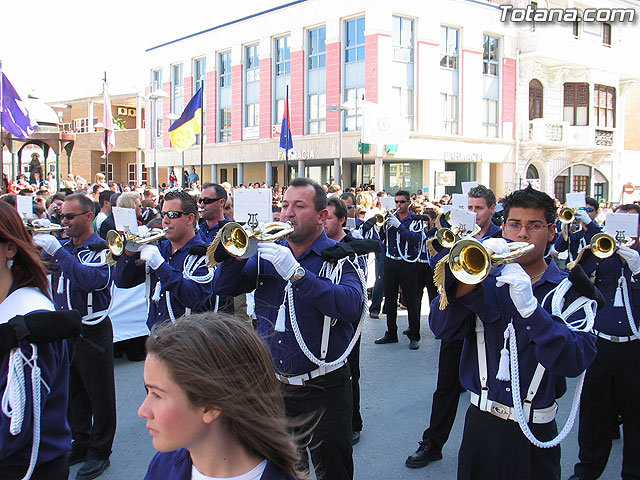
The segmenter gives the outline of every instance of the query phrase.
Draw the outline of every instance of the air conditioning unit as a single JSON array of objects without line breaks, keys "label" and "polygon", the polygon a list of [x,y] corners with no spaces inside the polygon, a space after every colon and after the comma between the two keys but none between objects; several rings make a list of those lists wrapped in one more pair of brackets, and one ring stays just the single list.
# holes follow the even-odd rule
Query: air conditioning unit
[{"label": "air conditioning unit", "polygon": [[128,115],[132,117],[135,117],[136,115],[136,109],[128,109]]},{"label": "air conditioning unit", "polygon": [[118,111],[117,109],[118,115],[127,115],[127,108],[123,107],[118,107]]}]

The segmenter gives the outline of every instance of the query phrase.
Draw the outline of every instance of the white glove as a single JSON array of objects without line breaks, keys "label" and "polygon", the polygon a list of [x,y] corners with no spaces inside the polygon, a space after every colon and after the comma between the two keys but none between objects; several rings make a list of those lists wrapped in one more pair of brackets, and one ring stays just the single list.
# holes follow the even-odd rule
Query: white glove
[{"label": "white glove", "polygon": [[509,294],[517,310],[523,318],[529,317],[537,308],[538,302],[533,294],[531,280],[529,276],[519,264],[513,263],[504,266],[500,276],[496,278],[497,281],[496,286],[500,287],[505,284],[509,284]]},{"label": "white glove", "polygon": [[351,231],[351,234],[352,238],[357,239],[363,239],[363,237],[360,231],[356,229],[355,229]]},{"label": "white glove", "polygon": [[300,265],[289,248],[275,243],[259,242],[258,245],[258,252],[262,258],[271,262],[278,273],[283,279],[288,280],[295,272],[295,271]]},{"label": "white glove", "polygon": [[61,249],[61,245],[57,238],[50,234],[39,234],[32,237],[35,244],[43,248],[45,252],[53,256],[60,247]]},{"label": "white glove", "polygon": [[510,252],[509,246],[507,241],[503,238],[488,238],[482,241],[483,246],[484,246],[492,252],[496,254],[505,254]]},{"label": "white glove", "polygon": [[160,252],[157,246],[153,245],[144,245],[140,251],[140,259],[148,264],[151,269],[156,270],[166,261]]},{"label": "white glove", "polygon": [[398,228],[400,227],[401,223],[399,219],[394,215],[392,216],[391,216],[387,222],[387,224],[389,227]]},{"label": "white glove", "polygon": [[585,210],[577,210],[576,214],[576,218],[580,221],[586,225],[587,225],[592,222],[591,218]]},{"label": "white glove", "polygon": [[618,255],[624,259],[627,263],[630,269],[634,275],[640,273],[640,254],[635,250],[627,246],[620,246],[617,251]]},{"label": "white glove", "polygon": [[147,226],[143,225],[137,227],[138,229],[138,235],[143,238],[149,237],[150,235],[150,230]]},{"label": "white glove", "polygon": [[31,223],[33,227],[45,228],[49,228],[50,227],[52,222],[48,219],[44,218],[40,219],[34,219]]}]

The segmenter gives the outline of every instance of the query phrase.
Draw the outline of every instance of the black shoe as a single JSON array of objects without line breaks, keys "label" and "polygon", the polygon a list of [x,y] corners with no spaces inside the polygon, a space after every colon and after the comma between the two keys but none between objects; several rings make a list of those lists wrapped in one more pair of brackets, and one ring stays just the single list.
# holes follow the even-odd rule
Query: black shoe
[{"label": "black shoe", "polygon": [[410,340],[409,347],[410,350],[418,350],[420,347],[419,341],[417,340]]},{"label": "black shoe", "polygon": [[576,475],[572,475],[568,480],[582,480],[582,478]]},{"label": "black shoe", "polygon": [[384,336],[379,338],[375,340],[374,344],[381,344],[398,343],[398,341],[397,337],[395,338],[391,337],[386,334]]},{"label": "black shoe", "polygon": [[72,450],[69,455],[68,462],[70,467],[71,466],[76,465],[76,464],[86,462],[87,460],[87,452],[85,451],[76,451]]},{"label": "black shoe", "polygon": [[369,312],[369,317],[376,319],[380,318],[379,317],[379,313]]},{"label": "black shoe", "polygon": [[352,440],[352,445],[356,445],[360,440],[361,432],[359,431],[353,431]]},{"label": "black shoe", "polygon": [[406,329],[401,333],[404,335],[408,335],[410,333],[410,329]]},{"label": "black shoe", "polygon": [[103,460],[96,460],[90,459],[85,462],[83,466],[79,469],[77,473],[76,480],[89,480],[94,479],[102,475],[109,466],[111,461],[108,458]]},{"label": "black shoe", "polygon": [[409,456],[405,462],[405,465],[410,468],[422,468],[428,465],[430,462],[442,459],[442,455],[441,451],[434,448],[430,442],[425,442],[421,441],[418,448],[415,453]]}]

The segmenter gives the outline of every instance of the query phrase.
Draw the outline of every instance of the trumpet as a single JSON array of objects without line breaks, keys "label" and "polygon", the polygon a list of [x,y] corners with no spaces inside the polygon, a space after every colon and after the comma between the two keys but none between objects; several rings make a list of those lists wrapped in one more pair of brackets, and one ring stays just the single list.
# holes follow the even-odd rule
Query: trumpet
[{"label": "trumpet", "polygon": [[167,228],[160,229],[155,228],[150,230],[150,235],[146,237],[139,236],[128,231],[122,234],[114,230],[109,230],[106,236],[107,245],[110,251],[113,256],[121,256],[125,249],[131,252],[139,251],[142,246],[145,245],[155,243],[166,236]]},{"label": "trumpet", "polygon": [[511,252],[502,254],[496,254],[486,247],[479,241],[473,238],[463,238],[455,243],[451,248],[448,259],[448,264],[453,275],[461,282],[467,284],[477,284],[483,281],[489,274],[492,269],[498,266],[512,262],[518,258],[528,253],[535,248],[535,245],[524,242],[512,242],[508,244]]},{"label": "trumpet", "polygon": [[[282,239],[294,231],[293,226],[288,222],[277,222],[257,223],[257,214],[249,214],[250,219],[245,225],[241,225],[235,222],[226,223],[220,230],[218,234],[219,241],[227,253],[235,257],[245,259],[250,257],[257,252],[257,242],[272,242]],[[215,248],[211,253],[207,252],[211,264],[215,264]]]},{"label": "trumpet", "polygon": [[623,232],[618,232],[615,238],[611,235],[602,231],[592,237],[589,247],[594,256],[602,259],[610,257],[617,251],[620,246],[630,246],[635,241],[631,238],[625,237]]},{"label": "trumpet", "polygon": [[69,227],[64,226],[57,224],[51,224],[47,226],[41,226],[30,224],[26,225],[27,230],[31,232],[32,235],[39,234],[48,234],[56,232],[61,232],[66,231]]},{"label": "trumpet", "polygon": [[473,237],[482,229],[476,224],[473,229],[474,230],[469,231],[466,229],[466,225],[462,224],[451,228],[444,227],[437,230],[436,237],[437,241],[445,248],[452,248],[455,243],[456,242],[465,237]]},{"label": "trumpet", "polygon": [[576,214],[575,209],[568,207],[563,207],[558,214],[558,219],[559,219],[561,223],[566,224],[568,225],[573,223],[576,217]]},{"label": "trumpet", "polygon": [[377,226],[380,227],[384,226],[390,218],[396,214],[397,210],[398,209],[389,209],[385,211],[385,212],[381,214],[379,213],[375,215],[376,223]]}]

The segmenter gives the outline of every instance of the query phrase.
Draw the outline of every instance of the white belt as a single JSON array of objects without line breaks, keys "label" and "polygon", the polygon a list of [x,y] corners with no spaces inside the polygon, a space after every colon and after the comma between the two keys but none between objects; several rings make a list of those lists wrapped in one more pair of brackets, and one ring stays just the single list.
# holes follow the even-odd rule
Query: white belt
[{"label": "white belt", "polygon": [[276,376],[279,381],[285,384],[293,385],[302,386],[307,382],[315,378],[319,377],[336,370],[344,366],[347,362],[343,362],[329,367],[319,368],[307,373],[295,376],[289,376],[283,375],[276,373]]},{"label": "white belt", "polygon": [[[480,409],[504,420],[510,420],[517,422],[515,411],[512,407],[507,406],[491,400],[487,400],[485,408],[479,406],[479,395],[472,392],[470,400],[472,404]],[[554,420],[558,409],[558,406],[556,402],[551,406],[543,409],[534,409],[532,416],[530,413],[530,403],[525,402],[523,406],[525,415],[530,419],[529,422],[536,424],[545,424]]]},{"label": "white belt", "polygon": [[593,332],[599,337],[609,341],[613,343],[624,343],[640,339],[636,335],[626,336],[620,336],[610,335],[600,332],[593,328]]}]

